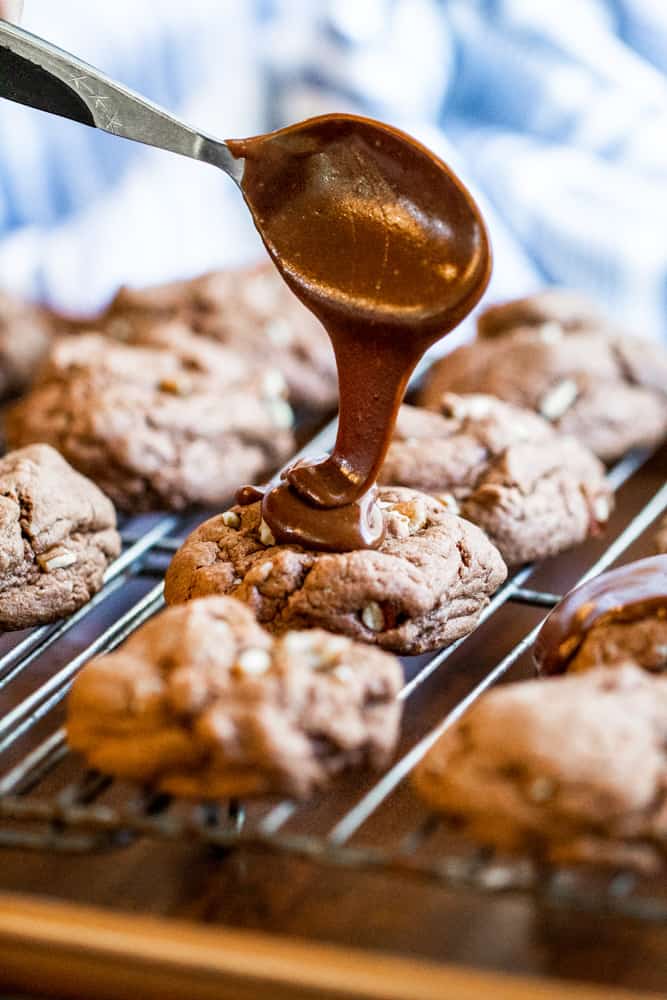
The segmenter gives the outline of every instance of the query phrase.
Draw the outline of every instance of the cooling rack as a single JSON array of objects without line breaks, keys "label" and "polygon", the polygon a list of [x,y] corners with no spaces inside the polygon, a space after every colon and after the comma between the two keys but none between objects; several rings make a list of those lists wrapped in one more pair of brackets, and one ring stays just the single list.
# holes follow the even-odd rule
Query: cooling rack
[{"label": "cooling rack", "polygon": [[[591,540],[572,554],[518,570],[493,597],[474,633],[431,655],[404,659],[406,681],[399,695],[406,715],[402,741],[393,764],[379,777],[350,778],[315,803],[184,802],[89,771],[67,750],[62,726],[64,701],[74,676],[90,657],[111,650],[163,606],[162,576],[174,549],[202,515],[137,517],[122,524],[122,555],[108,569],[102,590],[86,606],[65,621],[1,639],[0,654],[0,847],[68,854],[117,851],[143,837],[161,841],[196,841],[223,852],[243,851],[285,855],[353,871],[377,872],[487,893],[530,893],[551,903],[589,911],[618,913],[648,921],[667,920],[667,886],[636,873],[551,869],[528,859],[501,858],[474,848],[412,798],[404,780],[435,741],[487,687],[511,675],[525,661],[543,617],[568,588],[629,557],[667,505],[666,452],[633,452],[607,473],[619,500],[606,537]],[[310,453],[330,447],[335,430],[332,423],[307,446]],[[387,811],[392,817],[387,838]]]}]

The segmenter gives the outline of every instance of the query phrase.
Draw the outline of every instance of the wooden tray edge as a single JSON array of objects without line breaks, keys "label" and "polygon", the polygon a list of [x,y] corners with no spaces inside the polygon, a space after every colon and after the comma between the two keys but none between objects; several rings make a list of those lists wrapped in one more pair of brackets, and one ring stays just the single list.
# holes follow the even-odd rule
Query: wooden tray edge
[{"label": "wooden tray edge", "polygon": [[146,1000],[241,1000],[265,996],[275,1000],[312,1000],[316,997],[335,1000],[480,1000],[650,1000],[648,994],[491,973],[411,959],[221,927],[202,926],[171,919],[131,915],[29,896],[0,893],[0,976],[3,986],[81,1000],[123,1000],[140,996]]}]

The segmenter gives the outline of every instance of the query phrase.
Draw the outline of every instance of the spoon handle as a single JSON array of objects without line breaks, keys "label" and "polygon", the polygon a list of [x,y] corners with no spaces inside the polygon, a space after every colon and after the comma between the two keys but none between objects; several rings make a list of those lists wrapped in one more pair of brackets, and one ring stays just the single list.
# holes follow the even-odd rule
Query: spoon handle
[{"label": "spoon handle", "polygon": [[23,29],[0,20],[0,97],[104,130],[112,134],[210,163],[223,169],[239,184],[244,161],[233,156],[224,142],[212,138],[180,121],[158,106],[111,79],[90,65]]}]

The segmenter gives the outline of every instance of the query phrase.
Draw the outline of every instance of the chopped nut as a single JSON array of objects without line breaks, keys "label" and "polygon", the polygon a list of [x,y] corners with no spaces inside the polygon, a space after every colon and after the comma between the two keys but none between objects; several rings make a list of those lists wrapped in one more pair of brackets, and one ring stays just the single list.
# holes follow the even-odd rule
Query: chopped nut
[{"label": "chopped nut", "polygon": [[450,493],[441,493],[435,495],[437,500],[445,507],[448,512],[457,515],[460,513],[460,506],[455,496]]},{"label": "chopped nut", "polygon": [[63,547],[56,547],[40,555],[37,558],[39,564],[42,569],[47,572],[51,572],[57,569],[69,567],[77,562],[77,555]]},{"label": "chopped nut", "polygon": [[272,546],[276,544],[275,538],[267,523],[262,519],[260,523],[259,532],[260,541],[266,546]]},{"label": "chopped nut", "polygon": [[364,625],[373,632],[381,632],[384,628],[384,614],[378,602],[374,601],[370,601],[362,610],[361,619]]},{"label": "chopped nut", "polygon": [[282,640],[283,649],[290,655],[297,655],[305,652],[309,652],[313,649],[314,639],[312,633],[305,631],[293,631],[287,633]]},{"label": "chopped nut", "polygon": [[264,331],[269,339],[278,346],[286,346],[292,341],[292,332],[289,324],[286,320],[278,318],[271,321],[264,326]]},{"label": "chopped nut", "polygon": [[528,789],[528,795],[535,803],[541,803],[549,800],[554,795],[556,788],[556,784],[553,779],[546,777],[539,777],[532,782]]},{"label": "chopped nut", "polygon": [[606,522],[608,520],[610,513],[610,502],[608,497],[604,496],[598,496],[593,503],[593,513],[596,521],[601,524]]},{"label": "chopped nut", "polygon": [[444,393],[441,402],[441,412],[445,417],[462,420],[468,418],[478,419],[488,416],[492,405],[490,400],[482,395],[469,395],[461,397],[451,393]]},{"label": "chopped nut", "polygon": [[241,672],[247,675],[257,676],[265,673],[269,668],[271,664],[271,657],[268,651],[256,648],[250,648],[242,652],[237,659],[236,665]]},{"label": "chopped nut", "polygon": [[534,426],[519,420],[514,426],[514,430],[517,441],[530,440],[534,437]]},{"label": "chopped nut", "polygon": [[278,428],[285,429],[292,427],[294,420],[293,412],[289,404],[286,400],[279,398],[272,398],[266,401],[268,406],[272,421]]},{"label": "chopped nut", "polygon": [[236,587],[241,585],[243,581],[242,582],[242,578],[237,576],[233,578],[232,582],[232,586]]},{"label": "chopped nut", "polygon": [[446,392],[441,397],[440,409],[443,416],[454,419],[462,417],[465,411],[465,401],[458,396],[454,394]]},{"label": "chopped nut", "polygon": [[262,381],[262,389],[263,395],[267,398],[280,398],[285,394],[287,387],[284,377],[278,369],[272,369],[264,374]]},{"label": "chopped nut", "polygon": [[347,648],[348,644],[345,638],[328,634],[324,636],[319,632],[297,631],[286,634],[282,641],[283,648],[288,656],[300,656],[306,659],[308,666],[315,670],[326,670],[334,666],[338,658]]},{"label": "chopped nut", "polygon": [[405,539],[411,535],[410,522],[407,517],[397,512],[393,512],[393,516],[387,526],[387,530],[390,535],[396,538]]},{"label": "chopped nut", "polygon": [[192,390],[192,384],[188,379],[162,378],[158,384],[159,389],[164,392],[179,396],[186,396],[190,394]]},{"label": "chopped nut", "polygon": [[557,343],[563,338],[563,331],[561,326],[556,322],[550,321],[543,324],[539,327],[539,336],[542,341],[546,343]]},{"label": "chopped nut", "polygon": [[410,533],[413,533],[419,530],[426,524],[427,518],[426,506],[424,502],[420,497],[415,499],[394,505],[392,510],[407,520]]},{"label": "chopped nut", "polygon": [[489,398],[482,395],[471,395],[465,399],[465,408],[463,416],[475,419],[481,419],[488,416],[492,407],[492,402]]},{"label": "chopped nut", "polygon": [[237,529],[240,527],[241,521],[239,514],[233,511],[229,510],[222,514],[222,521],[225,526],[230,528]]},{"label": "chopped nut", "polygon": [[571,379],[564,379],[556,384],[540,401],[540,412],[547,419],[553,421],[558,419],[569,409],[576,399],[578,395],[578,387],[576,382]]},{"label": "chopped nut", "polygon": [[349,666],[345,664],[341,664],[336,666],[331,673],[339,682],[347,684],[354,680],[355,674],[354,670]]}]

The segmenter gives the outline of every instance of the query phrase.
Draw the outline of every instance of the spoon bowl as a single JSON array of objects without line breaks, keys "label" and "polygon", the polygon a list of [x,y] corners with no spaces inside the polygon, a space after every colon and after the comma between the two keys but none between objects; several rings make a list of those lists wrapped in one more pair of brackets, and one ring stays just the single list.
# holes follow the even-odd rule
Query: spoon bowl
[{"label": "spoon bowl", "polygon": [[463,184],[441,160],[414,139],[388,125],[356,116],[339,114],[318,117],[264,136],[226,142],[233,153],[245,159],[241,188],[269,253],[294,292],[328,325],[333,320],[343,324],[348,316],[362,317],[399,335],[431,343],[456,325],[478,300],[488,282],[491,260],[488,237],[479,210]]}]

